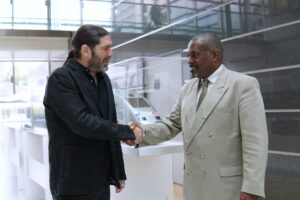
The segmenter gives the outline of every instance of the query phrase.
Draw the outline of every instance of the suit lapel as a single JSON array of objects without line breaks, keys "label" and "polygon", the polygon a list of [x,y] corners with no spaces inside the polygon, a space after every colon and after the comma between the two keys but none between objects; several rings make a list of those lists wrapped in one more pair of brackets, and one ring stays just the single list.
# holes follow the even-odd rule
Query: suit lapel
[{"label": "suit lapel", "polygon": [[188,112],[185,112],[185,116],[186,120],[185,122],[187,126],[188,125],[189,128],[195,117],[196,105],[196,100],[197,96],[198,86],[199,79],[197,77],[194,82],[191,86],[188,92],[187,98],[184,104],[184,109]]},{"label": "suit lapel", "polygon": [[[90,96],[88,97],[94,101],[94,105],[96,105],[97,110],[99,114],[103,117],[103,115],[100,104],[99,100],[97,95],[98,95],[96,91],[95,93],[95,88],[93,88],[92,84],[86,81],[86,77],[83,76],[85,75],[80,73],[82,80],[81,85],[83,82],[86,86],[82,88],[85,90],[85,95]],[[89,91],[86,91],[86,88],[89,88]]]},{"label": "suit lapel", "polygon": [[[221,99],[226,92],[228,88],[228,85],[226,85],[226,79],[228,74],[228,70],[224,67],[216,82],[211,89],[211,90],[204,99],[201,105],[196,113],[197,114],[193,113],[194,117],[192,121],[190,131],[191,131],[189,136],[187,139],[187,144],[186,146],[187,148],[193,139],[200,131],[199,131],[215,107]],[[197,109],[194,109],[194,113],[195,111]]]},{"label": "suit lapel", "polygon": [[107,75],[103,73],[103,77],[106,91],[107,95],[108,103],[107,107],[108,105],[107,111],[108,119],[113,120],[111,121],[116,121],[114,113],[115,113],[115,105],[113,93],[112,88],[110,81],[110,80]]}]

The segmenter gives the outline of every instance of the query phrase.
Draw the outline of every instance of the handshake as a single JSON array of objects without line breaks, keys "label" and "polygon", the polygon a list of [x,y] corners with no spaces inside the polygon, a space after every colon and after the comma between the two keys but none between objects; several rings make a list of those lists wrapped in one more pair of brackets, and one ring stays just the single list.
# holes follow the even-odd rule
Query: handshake
[{"label": "handshake", "polygon": [[133,145],[137,148],[141,142],[143,137],[143,132],[140,126],[137,122],[130,122],[129,125],[130,128],[133,132],[135,136],[135,140],[123,140],[123,142],[130,146],[134,146]]}]

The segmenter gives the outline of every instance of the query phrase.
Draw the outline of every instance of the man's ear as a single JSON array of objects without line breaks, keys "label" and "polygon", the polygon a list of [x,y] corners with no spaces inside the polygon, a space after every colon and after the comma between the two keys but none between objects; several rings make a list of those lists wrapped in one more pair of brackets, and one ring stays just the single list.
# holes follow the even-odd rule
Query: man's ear
[{"label": "man's ear", "polygon": [[218,49],[214,49],[212,52],[214,62],[216,62],[220,61],[221,57],[221,51]]},{"label": "man's ear", "polygon": [[90,58],[91,56],[91,50],[89,46],[85,44],[81,46],[81,56],[85,57],[86,58]]}]

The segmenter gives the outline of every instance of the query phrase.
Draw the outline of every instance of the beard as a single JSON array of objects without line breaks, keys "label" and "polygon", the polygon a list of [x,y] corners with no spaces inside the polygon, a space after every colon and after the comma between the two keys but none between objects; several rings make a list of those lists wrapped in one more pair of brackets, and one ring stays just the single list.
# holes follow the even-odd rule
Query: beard
[{"label": "beard", "polygon": [[[88,62],[88,67],[91,72],[103,72],[108,70],[108,66],[109,58],[104,58],[102,62],[101,63],[101,59],[97,56],[95,54],[93,50],[92,52],[92,57]],[[105,62],[107,63],[102,63]]]}]

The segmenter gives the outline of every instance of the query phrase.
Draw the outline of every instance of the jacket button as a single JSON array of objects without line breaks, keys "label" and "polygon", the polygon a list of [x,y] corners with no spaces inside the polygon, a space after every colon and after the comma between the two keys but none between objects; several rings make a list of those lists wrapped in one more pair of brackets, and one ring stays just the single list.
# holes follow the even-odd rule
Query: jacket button
[{"label": "jacket button", "polygon": [[205,177],[206,176],[206,172],[204,171],[202,171],[201,174],[202,177]]},{"label": "jacket button", "polygon": [[214,135],[213,134],[209,132],[208,134],[208,138],[209,136],[210,138]]},{"label": "jacket button", "polygon": [[189,170],[187,170],[186,173],[187,175],[191,175],[191,171]]},{"label": "jacket button", "polygon": [[201,153],[200,155],[200,159],[203,160],[205,159],[205,154]]}]

